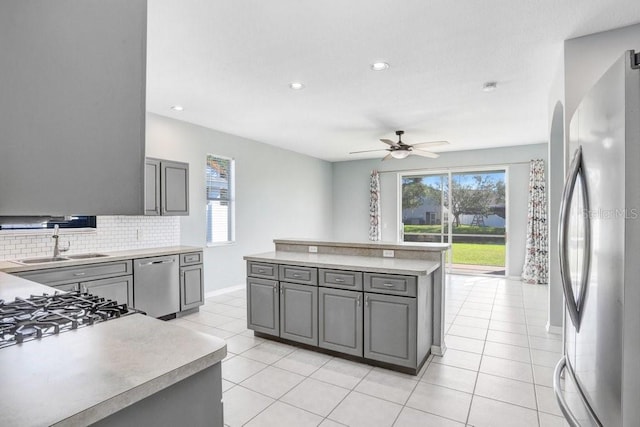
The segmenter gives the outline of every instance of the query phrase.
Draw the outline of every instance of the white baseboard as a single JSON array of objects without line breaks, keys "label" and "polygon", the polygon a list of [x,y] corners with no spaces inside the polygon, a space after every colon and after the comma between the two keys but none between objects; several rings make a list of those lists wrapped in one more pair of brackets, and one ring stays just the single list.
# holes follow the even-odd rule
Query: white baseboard
[{"label": "white baseboard", "polygon": [[557,334],[562,334],[563,330],[564,329],[560,326],[554,326],[549,324],[549,322],[547,322],[546,325],[546,331],[550,333]]},{"label": "white baseboard", "polygon": [[233,286],[220,289],[211,291],[205,293],[205,298],[207,298],[232,292],[238,290],[246,289],[244,284],[241,285]]}]

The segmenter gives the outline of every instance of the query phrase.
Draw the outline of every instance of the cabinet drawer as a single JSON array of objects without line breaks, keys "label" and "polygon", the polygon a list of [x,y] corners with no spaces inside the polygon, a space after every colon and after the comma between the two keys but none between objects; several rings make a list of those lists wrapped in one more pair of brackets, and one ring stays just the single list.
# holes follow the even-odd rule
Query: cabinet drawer
[{"label": "cabinet drawer", "polygon": [[414,276],[410,276],[394,275],[378,273],[364,273],[364,291],[371,292],[404,296],[417,297],[417,278]]},{"label": "cabinet drawer", "polygon": [[106,263],[90,264],[79,266],[57,268],[20,273],[20,277],[39,283],[49,285],[63,284],[63,283],[83,281],[90,279],[97,279],[132,274],[132,263],[130,259],[124,261],[110,262]]},{"label": "cabinet drawer", "polygon": [[279,268],[279,279],[282,281],[286,281],[303,284],[312,285],[317,285],[317,268],[311,267],[280,265]]},{"label": "cabinet drawer", "polygon": [[344,289],[357,290],[361,291],[363,288],[362,284],[363,282],[363,272],[357,272],[341,270],[319,269],[319,286],[338,288]]},{"label": "cabinet drawer", "polygon": [[252,261],[247,261],[247,272],[248,276],[261,278],[265,278],[277,280],[278,278],[278,266],[275,264],[263,263]]},{"label": "cabinet drawer", "polygon": [[181,266],[188,265],[199,264],[203,262],[202,259],[203,254],[200,250],[200,252],[185,253],[180,255],[180,264]]}]

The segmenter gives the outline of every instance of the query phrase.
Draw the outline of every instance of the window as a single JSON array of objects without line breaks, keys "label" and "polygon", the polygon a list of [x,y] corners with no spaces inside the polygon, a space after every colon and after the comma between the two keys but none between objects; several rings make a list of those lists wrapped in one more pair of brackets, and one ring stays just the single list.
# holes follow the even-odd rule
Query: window
[{"label": "window", "polygon": [[229,243],[234,241],[234,160],[229,158],[208,154],[206,161],[206,186],[207,208],[206,216],[207,220],[207,245],[213,245],[223,243]]},{"label": "window", "polygon": [[32,230],[53,229],[56,224],[59,228],[76,229],[96,229],[96,216],[66,216],[62,217],[44,216],[25,216],[21,217],[15,216],[0,216],[0,230]]}]

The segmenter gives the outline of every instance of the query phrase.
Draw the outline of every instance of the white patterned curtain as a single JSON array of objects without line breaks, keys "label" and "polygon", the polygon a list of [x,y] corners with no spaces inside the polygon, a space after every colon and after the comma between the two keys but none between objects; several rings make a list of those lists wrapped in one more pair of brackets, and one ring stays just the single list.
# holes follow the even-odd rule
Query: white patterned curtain
[{"label": "white patterned curtain", "polygon": [[377,170],[372,170],[370,178],[370,196],[369,217],[370,215],[369,224],[369,240],[373,241],[377,241],[381,240],[380,217],[380,189],[379,174]]},{"label": "white patterned curtain", "polygon": [[525,259],[522,276],[524,282],[536,284],[544,284],[548,283],[548,234],[546,188],[544,170],[544,160],[537,159],[530,162],[527,234]]}]

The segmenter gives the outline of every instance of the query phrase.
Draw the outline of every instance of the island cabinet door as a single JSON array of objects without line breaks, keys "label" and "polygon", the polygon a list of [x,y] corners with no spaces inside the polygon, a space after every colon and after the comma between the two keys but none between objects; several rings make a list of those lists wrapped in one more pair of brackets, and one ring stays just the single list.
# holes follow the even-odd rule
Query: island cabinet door
[{"label": "island cabinet door", "polygon": [[247,328],[255,331],[273,335],[279,335],[279,312],[278,281],[261,279],[249,277],[247,281]]},{"label": "island cabinet door", "polygon": [[318,339],[320,347],[356,356],[363,357],[363,292],[325,288],[321,287],[318,291],[319,299],[318,303],[319,319],[318,329],[319,333]]},{"label": "island cabinet door", "polygon": [[297,284],[285,282],[280,282],[280,337],[294,341],[315,346],[318,346],[318,312],[317,308],[318,288],[314,286]]},{"label": "island cabinet door", "polygon": [[417,364],[417,307],[415,298],[369,293],[365,293],[364,322],[364,354],[365,358],[412,368],[416,368]]}]

